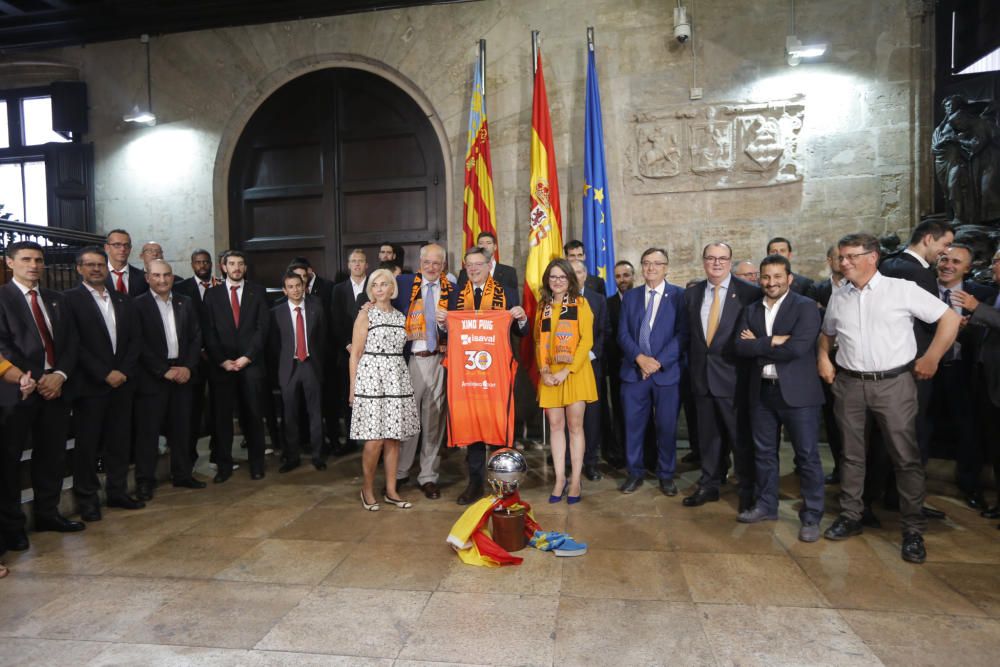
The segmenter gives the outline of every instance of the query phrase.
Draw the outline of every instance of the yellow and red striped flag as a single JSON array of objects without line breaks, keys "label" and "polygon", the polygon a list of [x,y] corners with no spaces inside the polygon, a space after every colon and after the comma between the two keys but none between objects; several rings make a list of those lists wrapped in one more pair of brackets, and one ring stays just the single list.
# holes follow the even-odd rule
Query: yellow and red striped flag
[{"label": "yellow and red striped flag", "polygon": [[[543,273],[551,260],[562,256],[562,235],[557,173],[549,109],[545,87],[540,47],[537,54],[532,116],[530,197],[531,203],[528,259],[525,271],[523,306],[529,318],[529,322],[533,325]],[[522,360],[537,383],[537,371],[534,367],[533,343],[530,335],[523,338]]]},{"label": "yellow and red striped flag", "polygon": [[[471,100],[465,165],[463,222],[464,242],[463,250],[476,245],[479,232],[488,232],[496,236],[496,210],[495,205],[487,119],[484,105],[485,85],[482,76],[482,61],[477,64]],[[494,257],[499,258],[498,250]],[[479,58],[483,57],[481,52]]]}]

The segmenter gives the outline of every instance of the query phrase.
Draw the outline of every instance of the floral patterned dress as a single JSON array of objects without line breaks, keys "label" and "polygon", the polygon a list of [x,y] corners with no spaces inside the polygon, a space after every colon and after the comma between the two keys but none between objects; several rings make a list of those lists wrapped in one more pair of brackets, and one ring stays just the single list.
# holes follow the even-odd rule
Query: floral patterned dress
[{"label": "floral patterned dress", "polygon": [[368,312],[369,324],[364,352],[358,364],[355,382],[355,393],[350,433],[351,438],[357,440],[371,440],[388,439],[403,440],[419,432],[419,422],[409,372],[402,352],[406,341],[404,314],[394,309],[386,313],[373,306]]}]

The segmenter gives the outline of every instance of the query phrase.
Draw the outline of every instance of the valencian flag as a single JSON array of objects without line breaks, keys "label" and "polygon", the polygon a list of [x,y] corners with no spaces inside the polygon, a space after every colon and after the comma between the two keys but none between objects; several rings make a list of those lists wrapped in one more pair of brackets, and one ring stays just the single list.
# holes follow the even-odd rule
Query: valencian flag
[{"label": "valencian flag", "polygon": [[615,262],[611,212],[607,183],[600,98],[594,49],[592,43],[588,49],[588,69],[586,91],[583,214],[583,237],[588,273],[604,279],[609,297],[617,290],[613,277]]},{"label": "valencian flag", "polygon": [[485,86],[482,76],[482,62],[476,65],[474,83],[470,106],[464,186],[464,209],[463,218],[464,248],[475,246],[479,232],[488,232],[496,235],[496,210],[495,205],[487,119],[484,106]]},{"label": "valencian flag", "polygon": [[[561,219],[556,166],[549,109],[544,80],[540,47],[537,52],[532,115],[530,197],[531,209],[530,213],[529,250],[525,274],[523,306],[531,323],[533,323],[543,274],[549,262],[553,259],[562,256],[562,240]],[[537,378],[531,336],[524,336],[522,344],[522,362],[527,364],[532,376]]]}]

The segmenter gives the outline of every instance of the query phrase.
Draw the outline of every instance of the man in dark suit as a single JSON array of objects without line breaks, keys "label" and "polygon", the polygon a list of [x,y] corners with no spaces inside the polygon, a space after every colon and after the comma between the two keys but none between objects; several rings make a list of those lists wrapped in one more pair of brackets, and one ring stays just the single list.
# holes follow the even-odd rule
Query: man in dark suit
[{"label": "man in dark suit", "polygon": [[265,388],[265,355],[270,317],[263,288],[244,279],[247,268],[245,255],[241,251],[229,250],[225,260],[226,282],[207,291],[205,297],[206,318],[203,329],[205,345],[211,367],[210,381],[215,398],[215,409],[217,445],[215,456],[217,467],[216,483],[226,482],[232,474],[233,409],[238,405],[240,426],[247,441],[250,471],[252,480],[263,479],[265,472],[264,436],[261,420]]},{"label": "man in dark suit", "polygon": [[136,447],[136,479],[137,495],[144,500],[152,500],[155,486],[155,471],[158,453],[158,439],[161,432],[165,433],[170,451],[170,467],[173,486],[196,489],[205,488],[205,483],[193,477],[193,461],[189,447],[192,422],[190,415],[194,385],[192,381],[202,363],[202,345],[200,321],[195,299],[173,291],[174,278],[171,266],[163,260],[153,260],[148,267],[150,293],[134,301],[140,317],[143,336],[140,376],[136,402],[138,414],[142,415],[138,429]]},{"label": "man in dark suit", "polygon": [[[591,481],[598,481],[603,477],[598,467],[601,450],[607,448],[601,444],[604,434],[602,413],[605,409],[607,399],[606,366],[605,368],[606,350],[610,343],[611,330],[606,299],[604,294],[585,286],[581,291],[581,295],[586,299],[593,313],[593,342],[590,357],[598,392],[598,401],[585,404],[584,424],[585,448],[583,474]],[[585,285],[588,279],[586,264],[581,260],[570,261],[580,285]]]},{"label": "man in dark suit", "polygon": [[623,409],[625,413],[626,451],[628,462],[628,477],[620,489],[625,494],[633,493],[642,485],[645,472],[643,445],[651,413],[655,422],[658,452],[657,475],[661,492],[669,496],[677,495],[677,488],[673,478],[676,464],[676,421],[678,412],[681,366],[688,333],[687,312],[684,306],[684,290],[666,281],[669,259],[666,249],[649,248],[640,256],[645,287],[628,291],[623,295],[617,338],[624,355],[620,373]]},{"label": "man in dark suit", "polygon": [[[1000,296],[991,301],[982,302],[969,292],[959,291],[955,296],[954,303],[971,313],[968,324],[985,328],[986,332],[979,344],[976,355],[974,392],[977,397],[977,410],[979,421],[983,425],[984,441],[992,464],[997,501],[995,505],[983,510],[981,516],[992,519],[1000,518]],[[994,281],[1000,285],[1000,250],[992,258],[992,270]]]},{"label": "man in dark suit", "polygon": [[[912,232],[907,248],[897,255],[885,258],[877,268],[882,275],[913,281],[933,296],[938,297],[936,272],[933,267],[939,256],[954,241],[954,233],[950,223],[930,218],[918,224]],[[892,509],[899,505],[894,491],[896,487],[892,466],[887,452],[881,441],[878,429],[874,429],[875,439],[866,472],[865,493],[865,506],[869,509],[873,501],[885,495],[884,503]],[[928,380],[917,380],[917,397],[916,436],[925,466],[930,454],[932,427],[929,417],[932,382]],[[917,358],[923,356],[935,334],[936,324],[915,320],[914,331],[917,348]],[[925,506],[924,511],[929,518],[944,518],[944,512]],[[873,514],[866,508],[866,521],[872,521]]]},{"label": "man in dark suit", "polygon": [[323,375],[326,338],[326,317],[319,296],[305,295],[306,283],[298,273],[290,270],[283,276],[283,292],[288,299],[271,309],[272,342],[276,349],[278,383],[281,393],[284,410],[285,444],[284,461],[278,471],[285,474],[302,464],[299,450],[302,427],[300,420],[303,405],[309,428],[309,453],[315,470],[326,470],[323,442],[322,409]]},{"label": "man in dark suit", "polygon": [[[336,398],[333,421],[327,421],[327,433],[332,445],[333,455],[342,455],[353,451],[354,447],[349,437],[351,414],[351,409],[347,402],[349,391],[349,362],[353,328],[360,306],[368,300],[366,293],[368,267],[367,256],[362,249],[358,248],[351,251],[348,258],[349,277],[336,285],[332,291],[329,324],[332,348],[327,356],[328,372],[325,382],[328,387],[335,385],[333,392]],[[339,421],[342,416],[345,424],[345,445],[339,445]]]},{"label": "man in dark suit", "polygon": [[[208,389],[209,364],[207,355],[202,347],[199,365],[188,382],[192,396],[190,414],[191,424],[188,435],[190,445],[189,450],[192,466],[198,459],[197,445],[198,439],[204,435],[210,435],[210,448],[215,446],[213,399]],[[199,325],[205,319],[204,296],[207,290],[223,282],[214,276],[212,254],[207,250],[199,248],[192,252],[190,261],[193,277],[178,281],[174,275],[172,292],[189,297],[198,316]],[[205,408],[206,400],[209,406],[207,418]]]},{"label": "man in dark suit", "polygon": [[[573,239],[568,242],[564,245],[564,251],[566,259],[570,261],[580,261],[586,263],[586,257],[584,244],[581,241]],[[604,279],[598,276],[588,275],[584,287],[589,291],[599,293],[605,297],[607,293],[606,283]]]},{"label": "man in dark suit", "polygon": [[[840,484],[840,466],[842,458],[842,436],[835,416],[834,407],[835,398],[832,392],[831,385],[821,382],[824,394],[824,402],[822,408],[823,422],[833,461],[833,469],[824,479],[825,484]],[[814,296],[820,308],[821,317],[825,314],[826,308],[834,290],[839,288],[845,283],[845,279],[840,270],[838,246],[832,244],[827,251],[827,261],[831,274],[829,278],[815,284]]]},{"label": "man in dark suit", "polygon": [[608,399],[605,411],[606,423],[603,455],[606,461],[614,468],[622,468],[626,463],[624,446],[626,441],[624,415],[621,400],[621,388],[620,371],[623,357],[621,348],[617,341],[618,325],[623,295],[634,286],[635,267],[625,259],[617,262],[614,268],[614,277],[617,288],[616,293],[607,300],[610,334],[605,346],[605,354],[607,361],[607,372],[609,383]]},{"label": "man in dark suit", "polygon": [[134,297],[147,292],[149,288],[144,275],[144,268],[136,267],[127,263],[132,247],[132,241],[128,232],[122,229],[115,229],[108,233],[104,249],[108,259],[108,266],[109,274],[107,280],[108,288],[124,294],[130,297]]},{"label": "man in dark suit", "polygon": [[[774,237],[768,242],[766,250],[766,255],[773,255],[775,254],[783,256],[791,262],[793,258],[793,253],[791,244],[788,239],[781,237]],[[815,284],[813,280],[807,277],[796,274],[792,274],[791,290],[797,293],[815,299]]]},{"label": "man in dark suit", "polygon": [[752,506],[754,490],[754,460],[752,446],[748,433],[748,364],[736,355],[735,342],[739,335],[737,327],[743,308],[760,298],[760,288],[731,276],[732,249],[726,242],[709,243],[703,250],[703,263],[707,279],[685,293],[690,334],[688,355],[692,388],[696,404],[702,467],[702,473],[696,491],[684,499],[684,506],[694,507],[719,499],[720,476],[723,469],[723,438],[727,440],[732,448],[735,468],[739,481],[739,512],[745,511]]},{"label": "man in dark suit", "polygon": [[737,520],[745,524],[778,519],[779,462],[778,449],[782,425],[786,428],[792,441],[803,500],[799,513],[800,523],[799,540],[815,543],[820,537],[819,523],[823,515],[824,499],[823,472],[818,449],[819,406],[823,403],[823,394],[815,364],[817,339],[819,334],[821,317],[814,301],[791,291],[791,266],[786,257],[773,254],[762,261],[759,274],[764,297],[744,308],[738,327],[740,334],[735,346],[739,355],[752,360],[749,379],[752,433],[754,442],[757,489],[753,507],[740,513]]},{"label": "man in dark suit", "polygon": [[[495,256],[498,249],[497,239],[494,233],[483,231],[477,236],[477,247],[483,250],[490,263],[490,275],[496,281],[503,286],[508,297],[512,294],[520,294],[519,284],[516,269],[512,266],[498,263]],[[457,283],[458,291],[462,291],[468,278],[465,268],[460,271]]]},{"label": "man in dark suit", "polygon": [[294,258],[287,269],[292,270],[300,267],[306,269],[306,277],[305,296],[314,296],[318,298],[324,310],[324,315],[329,314],[325,311],[331,303],[334,284],[332,282],[321,277],[316,274],[308,258],[300,256]]},{"label": "man in dark suit", "polygon": [[26,519],[21,508],[21,490],[19,466],[25,444],[30,437],[32,444],[31,473],[35,530],[42,531],[74,532],[85,529],[84,523],[67,520],[58,511],[65,465],[65,454],[71,399],[63,384],[76,372],[78,342],[74,324],[62,294],[39,286],[39,280],[44,270],[44,256],[41,246],[31,241],[10,243],[6,248],[6,263],[14,278],[0,288],[0,356],[38,380],[37,391],[22,402],[18,385],[0,383],[0,405],[6,414],[1,449],[3,461],[0,465],[0,537],[8,549],[16,551],[26,550],[29,546],[25,530]]},{"label": "man in dark suit", "polygon": [[74,322],[79,346],[77,370],[71,381],[75,422],[75,444],[73,458],[73,489],[81,519],[90,522],[101,520],[97,463],[98,451],[102,452],[106,477],[107,506],[128,509],[141,509],[145,503],[128,495],[128,473],[132,436],[132,415],[141,346],[141,334],[139,320],[131,299],[107,287],[107,256],[98,246],[83,248],[77,255],[75,264],[83,283],[63,293]]},{"label": "man in dark suit", "polygon": [[973,389],[978,348],[986,333],[982,326],[968,324],[971,313],[955,303],[952,294],[963,292],[970,294],[980,302],[991,303],[996,299],[997,290],[965,278],[970,273],[974,252],[970,246],[953,242],[939,258],[936,269],[938,277],[937,286],[939,297],[962,317],[964,324],[955,343],[939,364],[938,372],[932,379],[931,413],[933,426],[947,425],[948,429],[936,428],[937,433],[946,432],[955,444],[956,480],[967,506],[980,511],[986,509],[980,477],[983,460],[980,435],[977,431],[975,401]]}]

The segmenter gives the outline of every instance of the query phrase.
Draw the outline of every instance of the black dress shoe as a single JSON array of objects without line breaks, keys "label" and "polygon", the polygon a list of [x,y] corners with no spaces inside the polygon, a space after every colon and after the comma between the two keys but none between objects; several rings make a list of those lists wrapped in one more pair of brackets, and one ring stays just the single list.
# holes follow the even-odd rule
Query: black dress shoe
[{"label": "black dress shoe", "polygon": [[79,514],[82,521],[89,523],[95,522],[103,520],[100,508],[96,505],[89,505],[85,506],[81,506]]},{"label": "black dress shoe", "polygon": [[327,470],[327,465],[325,461],[316,460],[312,463],[315,471],[323,471]]},{"label": "black dress shoe", "polygon": [[30,543],[26,533],[22,531],[11,533],[4,533],[2,539],[7,550],[12,551],[27,551],[30,547]]},{"label": "black dress shoe", "polygon": [[146,482],[141,482],[136,484],[136,498],[139,500],[145,502],[150,501],[154,498],[154,493],[152,485]]},{"label": "black dress shoe", "polygon": [[643,484],[644,480],[640,477],[630,475],[620,487],[620,491],[625,494],[630,494],[635,492]]},{"label": "black dress shoe", "polygon": [[697,507],[709,502],[715,502],[719,500],[719,495],[718,491],[711,491],[699,487],[694,493],[684,498],[682,504],[686,507]]},{"label": "black dress shoe", "polygon": [[941,520],[946,518],[946,514],[944,512],[932,508],[927,506],[923,506],[921,510],[922,513],[925,518]]},{"label": "black dress shoe", "polygon": [[483,495],[483,488],[481,484],[476,484],[470,483],[462,493],[457,497],[456,503],[463,506],[471,504],[479,500]]},{"label": "black dress shoe", "polygon": [[995,519],[1000,518],[1000,503],[994,506],[984,510],[980,514],[981,516],[988,519]]},{"label": "black dress shoe", "polygon": [[903,560],[913,563],[923,563],[926,559],[926,552],[923,539],[920,534],[913,532],[909,532],[903,535],[903,541],[901,549],[901,555]]},{"label": "black dress shoe", "polygon": [[687,454],[681,458],[681,462],[687,464],[700,465],[701,461],[700,456],[698,453],[692,451]]},{"label": "black dress shoe", "polygon": [[223,483],[227,481],[232,475],[232,471],[225,471],[219,470],[213,479],[214,483]]},{"label": "black dress shoe", "polygon": [[589,466],[584,466],[583,473],[586,478],[590,481],[596,481],[600,480],[604,477],[596,465],[587,465]]},{"label": "black dress shoe", "polygon": [[871,507],[865,507],[860,520],[861,526],[879,529],[881,528],[881,523],[878,517],[876,516]]},{"label": "black dress shoe", "polygon": [[206,483],[193,478],[189,478],[180,480],[174,480],[171,484],[175,487],[195,489],[202,489],[207,487]]},{"label": "black dress shoe", "polygon": [[828,485],[833,485],[840,484],[841,479],[840,474],[840,469],[835,467],[833,471],[828,475],[826,475],[824,479],[824,483]]},{"label": "black dress shoe", "polygon": [[[289,460],[281,464],[278,471],[280,473],[286,473],[298,468],[301,464],[301,460]],[[258,478],[252,475],[253,480]]]},{"label": "black dress shoe", "polygon": [[678,490],[675,482],[671,479],[659,479],[659,487],[662,493],[667,496],[672,497],[678,495]]},{"label": "black dress shoe", "polygon": [[828,539],[838,541],[846,539],[850,537],[862,534],[863,530],[862,524],[858,521],[852,520],[844,516],[839,516],[831,526],[825,531],[824,536]]},{"label": "black dress shoe", "polygon": [[257,481],[261,480],[265,477],[265,473],[262,471],[255,471],[251,473],[251,480]]},{"label": "black dress shoe", "polygon": [[986,509],[987,505],[985,498],[980,492],[975,492],[964,495],[964,501],[968,507],[974,510],[982,510]]},{"label": "black dress shoe", "polygon": [[55,515],[35,517],[35,528],[36,532],[52,531],[66,533],[83,531],[86,527],[84,523],[70,520],[57,513]]},{"label": "black dress shoe", "polygon": [[126,493],[125,495],[109,496],[107,500],[107,506],[130,510],[137,510],[146,507],[145,502],[129,496]]}]

